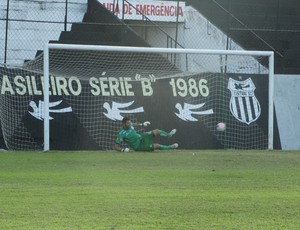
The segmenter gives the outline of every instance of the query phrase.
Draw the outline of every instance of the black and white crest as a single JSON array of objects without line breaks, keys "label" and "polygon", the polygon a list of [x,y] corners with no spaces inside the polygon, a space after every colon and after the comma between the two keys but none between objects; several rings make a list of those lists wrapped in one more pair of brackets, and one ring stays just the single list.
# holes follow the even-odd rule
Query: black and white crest
[{"label": "black and white crest", "polygon": [[231,92],[230,106],[230,110],[233,116],[238,120],[249,125],[251,123],[258,119],[261,113],[261,108],[259,102],[255,96],[254,91],[256,88],[251,78],[249,78],[243,81],[238,81],[231,78],[229,78],[228,84],[228,88]]}]

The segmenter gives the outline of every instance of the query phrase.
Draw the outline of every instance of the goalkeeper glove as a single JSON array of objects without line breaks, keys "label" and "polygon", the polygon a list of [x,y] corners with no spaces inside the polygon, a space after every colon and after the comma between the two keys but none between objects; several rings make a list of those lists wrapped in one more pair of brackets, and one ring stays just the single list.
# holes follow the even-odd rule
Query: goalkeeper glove
[{"label": "goalkeeper glove", "polygon": [[145,127],[146,127],[151,124],[149,121],[146,121],[141,124]]},{"label": "goalkeeper glove", "polygon": [[122,147],[121,152],[129,152],[129,148],[123,148]]}]

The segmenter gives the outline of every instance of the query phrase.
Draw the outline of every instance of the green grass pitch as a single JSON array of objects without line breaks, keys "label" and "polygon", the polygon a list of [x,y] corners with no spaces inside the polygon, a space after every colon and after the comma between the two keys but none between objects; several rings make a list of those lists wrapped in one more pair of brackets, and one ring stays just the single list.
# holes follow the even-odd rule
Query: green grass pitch
[{"label": "green grass pitch", "polygon": [[227,150],[177,150],[175,151],[158,151],[150,153],[134,152],[127,153],[86,151],[80,152],[67,152],[51,151],[47,153],[37,152],[0,152],[0,229],[71,229],[172,229],[263,229],[299,229],[300,223],[300,151],[249,151]]}]

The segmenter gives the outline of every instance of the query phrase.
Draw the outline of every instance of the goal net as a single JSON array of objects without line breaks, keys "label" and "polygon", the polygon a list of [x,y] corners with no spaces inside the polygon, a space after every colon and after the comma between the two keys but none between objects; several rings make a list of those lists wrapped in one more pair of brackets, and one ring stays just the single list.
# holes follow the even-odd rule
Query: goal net
[{"label": "goal net", "polygon": [[[151,125],[146,128],[140,128],[140,132],[157,128],[169,131],[173,128],[177,129],[175,140],[183,149],[214,148],[253,149],[273,149],[273,53],[258,51],[236,51],[152,48],[49,44],[35,59],[18,68],[2,67],[1,107],[0,116],[4,140],[8,149],[51,149],[82,150],[86,149],[105,150],[113,149],[117,133],[120,128],[123,117],[128,117],[133,121],[150,121]],[[218,131],[215,126],[220,122],[226,123],[225,131]],[[157,139],[158,142],[169,143],[170,139]]]}]

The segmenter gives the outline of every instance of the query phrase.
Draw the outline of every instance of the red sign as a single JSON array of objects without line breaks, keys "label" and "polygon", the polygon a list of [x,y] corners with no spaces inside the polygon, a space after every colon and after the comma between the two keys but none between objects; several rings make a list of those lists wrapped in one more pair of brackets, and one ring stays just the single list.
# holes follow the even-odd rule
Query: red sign
[{"label": "red sign", "polygon": [[[178,21],[183,23],[184,19],[184,12],[185,2],[179,2],[179,6],[176,1],[149,1],[135,0],[131,0],[130,3],[124,2],[124,19],[129,20],[143,20],[143,16],[147,17],[153,21],[172,22],[176,22],[178,14]],[[99,2],[105,6],[109,10],[118,16],[119,18],[123,18],[123,0],[118,1],[108,0],[99,0]]]}]

